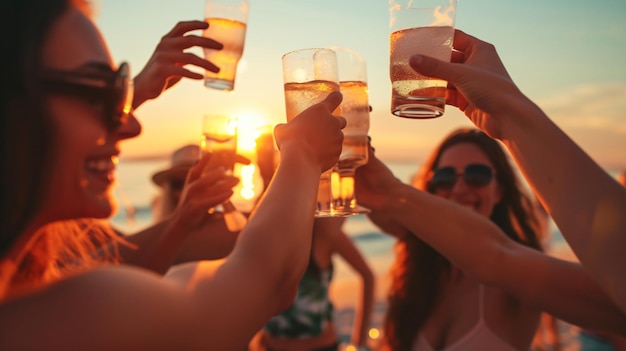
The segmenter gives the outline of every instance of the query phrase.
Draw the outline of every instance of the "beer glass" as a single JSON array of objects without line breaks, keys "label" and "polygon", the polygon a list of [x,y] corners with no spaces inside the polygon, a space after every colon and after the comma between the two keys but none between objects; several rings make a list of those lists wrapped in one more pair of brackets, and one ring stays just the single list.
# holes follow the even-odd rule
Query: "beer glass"
[{"label": "beer glass", "polygon": [[334,46],[329,48],[336,52],[337,57],[340,88],[343,98],[341,105],[342,115],[348,123],[343,130],[344,138],[341,155],[331,177],[331,189],[339,189],[333,192],[333,202],[338,210],[351,214],[368,213],[368,209],[358,205],[354,196],[354,176],[357,168],[367,163],[368,157],[368,134],[370,122],[369,109],[367,77],[366,60],[356,51],[343,47]]},{"label": "beer glass", "polygon": [[[311,48],[292,51],[282,56],[282,64],[284,87],[287,121],[290,121],[309,107],[322,101],[333,91],[339,91],[337,64],[337,58],[334,51],[326,48]],[[320,178],[315,216],[318,217],[339,216],[345,215],[334,206],[331,184],[331,176],[334,166],[332,168],[323,172]],[[340,114],[340,107],[334,111],[335,115]]]},{"label": "beer glass", "polygon": [[456,9],[456,0],[390,0],[390,75],[392,86],[391,112],[396,116],[410,118],[433,118],[443,116],[445,109],[445,96],[447,81],[424,76],[414,71],[409,64],[409,58],[416,54],[422,54],[446,61],[450,61],[454,32],[454,25]]},{"label": "beer glass", "polygon": [[221,69],[216,73],[205,70],[205,76],[204,83],[206,87],[219,90],[232,91],[234,88],[236,73],[238,64],[243,52],[247,25],[247,20],[249,8],[249,4],[247,0],[206,0],[205,5],[205,21],[210,25],[207,29],[203,31],[203,36],[217,41],[223,44],[223,49],[219,50],[211,49],[204,49],[205,58],[213,63]]},{"label": "beer glass", "polygon": [[[205,115],[203,119],[203,124],[201,141],[200,146],[203,154],[210,153],[211,157],[205,170],[214,169],[221,166],[230,174],[233,172],[237,147],[237,120],[225,115]],[[229,199],[225,202],[209,210],[209,213],[222,212],[228,230],[232,232],[237,232],[243,229],[247,222],[246,217],[236,209]]]}]

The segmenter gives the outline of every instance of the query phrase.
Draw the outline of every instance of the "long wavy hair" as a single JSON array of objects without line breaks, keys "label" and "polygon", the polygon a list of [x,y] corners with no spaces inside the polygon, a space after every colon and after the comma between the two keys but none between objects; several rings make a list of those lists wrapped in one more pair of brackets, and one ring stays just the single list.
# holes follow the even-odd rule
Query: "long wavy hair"
[{"label": "long wavy hair", "polygon": [[[414,235],[410,235],[397,242],[395,248],[395,261],[391,270],[391,288],[388,298],[389,305],[384,324],[385,345],[387,350],[402,351],[410,351],[419,332],[438,301],[442,284],[452,275],[450,262],[431,247]],[[488,157],[495,169],[495,178],[504,191],[501,201],[495,205],[490,218],[508,237],[515,241],[536,249],[541,250],[538,238],[539,223],[536,217],[533,202],[521,184],[500,143],[477,129],[459,129],[448,135],[434,151],[413,179],[413,187],[432,193],[428,183],[431,172],[437,168],[442,154],[451,146],[461,143],[470,143],[476,145]]]},{"label": "long wavy hair", "polygon": [[47,110],[46,96],[39,79],[43,66],[42,51],[51,27],[71,5],[84,12],[89,12],[89,3],[84,0],[3,0],[0,4],[0,12],[3,18],[0,22],[0,32],[11,33],[3,38],[3,46],[10,49],[0,57],[0,109],[2,153],[0,159],[1,167],[0,250],[0,296],[11,282],[21,285],[38,280],[46,280],[51,275],[57,276],[60,267],[76,266],[76,262],[81,261],[84,267],[97,258],[92,256],[94,244],[107,242],[115,237],[112,230],[98,221],[87,219],[49,224],[37,230],[20,262],[8,262],[5,257],[17,240],[33,223],[34,218],[41,210],[51,186],[49,174],[58,157],[55,125]]}]

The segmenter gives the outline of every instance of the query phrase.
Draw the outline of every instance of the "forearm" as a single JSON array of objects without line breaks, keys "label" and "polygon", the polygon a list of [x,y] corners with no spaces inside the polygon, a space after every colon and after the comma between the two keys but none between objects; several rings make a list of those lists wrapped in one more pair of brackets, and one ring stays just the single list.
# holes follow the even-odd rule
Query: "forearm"
[{"label": "forearm", "polygon": [[503,121],[502,129],[503,141],[510,151],[526,177],[548,210],[566,239],[584,266],[592,272],[595,277],[621,306],[622,311],[626,311],[626,279],[622,279],[625,266],[621,248],[626,247],[626,198],[626,191],[618,184],[544,114],[538,107],[527,102],[518,104],[510,117]]},{"label": "forearm", "polygon": [[[234,329],[247,330],[232,336],[233,340],[242,340],[253,335],[284,303],[285,294],[294,292],[308,262],[311,244],[314,209],[320,172],[311,161],[283,158],[273,181],[256,210],[251,216],[247,225],[240,234],[234,250],[222,264],[212,261],[205,261],[197,265],[189,264],[175,267],[167,276],[177,275],[177,280],[186,285],[185,289],[195,296],[198,306],[196,310],[201,314],[217,315],[216,309],[228,311],[230,317],[226,320],[216,320],[206,325],[210,335],[222,335]],[[207,296],[212,296],[211,301],[207,301]]]},{"label": "forearm", "polygon": [[128,241],[136,246],[133,248],[120,248],[120,255],[123,263],[148,269],[160,274],[164,274],[174,261],[179,251],[184,236],[179,234],[185,228],[180,228],[169,220],[166,220],[150,227],[136,234],[126,237]]},{"label": "forearm", "polygon": [[[508,240],[498,227],[487,218],[477,213],[448,200],[421,191],[405,184],[395,187],[391,195],[395,200],[386,213],[408,231],[422,240],[463,270],[481,280],[491,279],[491,270],[493,262],[497,259],[503,244]],[[467,243],[472,243],[471,250],[468,250]]]},{"label": "forearm", "polygon": [[371,277],[367,277],[362,280],[362,289],[363,293],[361,297],[360,306],[355,312],[354,323],[351,341],[351,345],[357,345],[361,346],[365,345],[367,340],[374,302],[374,279],[372,275]]},{"label": "forearm", "polygon": [[145,91],[150,87],[146,86],[149,82],[145,82],[143,78],[141,73],[135,77],[134,77],[133,81],[134,89],[132,107],[134,109],[136,109],[146,101],[150,99],[148,97]]},{"label": "forearm", "polygon": [[256,262],[264,262],[264,265],[271,274],[278,274],[282,277],[281,281],[298,281],[306,267],[310,250],[315,204],[320,173],[318,166],[298,155],[282,155],[280,165],[271,183],[260,204],[251,215],[247,226],[242,232],[233,254],[250,259]]}]

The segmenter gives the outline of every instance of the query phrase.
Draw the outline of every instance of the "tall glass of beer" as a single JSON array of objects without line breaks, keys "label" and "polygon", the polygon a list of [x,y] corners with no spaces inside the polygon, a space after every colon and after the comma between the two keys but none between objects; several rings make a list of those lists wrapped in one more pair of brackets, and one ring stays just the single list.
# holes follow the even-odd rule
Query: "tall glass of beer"
[{"label": "tall glass of beer", "polygon": [[[298,50],[283,54],[282,63],[287,122],[289,122],[299,114],[311,106],[324,100],[331,92],[340,90],[339,86],[336,54],[333,50],[325,48],[311,48]],[[331,181],[332,168],[322,173],[318,190],[317,207],[315,217],[342,216],[346,214],[338,210],[333,201]],[[340,106],[332,113],[340,116]]]},{"label": "tall glass of beer", "polygon": [[205,5],[205,21],[210,25],[207,29],[203,31],[203,36],[217,41],[223,44],[223,49],[219,50],[209,49],[204,49],[204,54],[206,59],[216,65],[221,69],[216,73],[205,70],[205,76],[204,83],[206,87],[221,90],[232,91],[234,88],[236,73],[238,64],[243,52],[247,25],[247,20],[249,9],[249,4],[247,0],[206,0]]},{"label": "tall glass of beer", "polygon": [[329,48],[336,52],[338,64],[338,73],[340,84],[340,90],[343,96],[341,105],[342,115],[347,121],[347,125],[343,130],[344,138],[341,155],[331,177],[331,187],[340,189],[333,192],[333,201],[337,209],[350,214],[368,213],[369,210],[357,204],[354,194],[354,176],[357,168],[367,163],[368,159],[368,134],[370,123],[366,61],[362,55],[351,49],[343,47],[334,46]]},{"label": "tall glass of beer", "polygon": [[[211,157],[205,169],[205,171],[219,167],[223,167],[229,174],[232,174],[234,167],[237,148],[237,120],[229,116],[220,114],[210,114],[204,116],[200,146],[203,155],[209,153]],[[236,209],[230,200],[214,208],[208,210],[209,213],[222,212],[227,228],[232,232],[237,232],[243,229],[247,222],[246,217]]]},{"label": "tall glass of beer", "polygon": [[409,58],[416,54],[422,54],[446,61],[450,61],[454,32],[454,25],[456,10],[456,0],[390,0],[390,75],[392,86],[391,112],[396,116],[410,118],[433,118],[443,116],[445,107],[445,96],[447,81],[424,76],[414,71],[409,64]]}]

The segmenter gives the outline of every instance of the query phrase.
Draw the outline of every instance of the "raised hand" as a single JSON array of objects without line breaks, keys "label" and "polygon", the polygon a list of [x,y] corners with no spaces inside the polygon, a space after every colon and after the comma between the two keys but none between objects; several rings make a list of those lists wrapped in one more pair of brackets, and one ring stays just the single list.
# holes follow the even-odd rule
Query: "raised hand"
[{"label": "raised hand", "polygon": [[211,62],[192,53],[183,51],[189,48],[196,47],[219,50],[223,48],[222,44],[214,40],[200,36],[188,34],[189,31],[208,29],[208,24],[203,21],[183,21],[176,24],[170,32],[163,36],[145,67],[134,79],[135,91],[133,107],[137,107],[147,100],[156,98],[164,91],[174,85],[184,77],[198,80],[203,79],[203,74],[197,73],[184,68],[185,65],[191,65],[214,72],[218,72],[219,68]]},{"label": "raised hand", "polygon": [[205,171],[203,176],[203,170],[207,167],[212,154],[207,154],[193,167],[189,171],[180,201],[173,215],[173,219],[185,224],[187,229],[194,229],[202,224],[204,220],[208,218],[207,209],[214,207],[228,200],[233,194],[232,188],[239,183],[239,178],[225,174],[225,170],[218,168]]},{"label": "raised hand", "polygon": [[456,29],[454,39],[454,48],[451,63],[420,55],[413,56],[410,60],[411,67],[422,74],[447,80],[449,84],[445,103],[458,107],[476,126],[495,138],[501,138],[500,118],[506,118],[507,112],[510,112],[512,103],[516,105],[520,103],[531,103],[516,86],[508,74],[493,45],[482,41]]},{"label": "raised hand", "polygon": [[390,191],[395,186],[403,184],[398,178],[396,178],[389,168],[376,157],[370,146],[368,157],[368,163],[358,168],[356,172],[355,181],[355,195],[359,203],[373,211],[383,211],[390,208],[391,202],[395,201],[392,197]]},{"label": "raised hand", "polygon": [[408,187],[408,185],[404,184],[392,173],[390,169],[375,156],[372,148],[369,148],[368,163],[360,167],[356,170],[355,183],[355,195],[358,202],[372,211],[368,214],[368,218],[382,230],[386,233],[402,239],[409,232],[394,219],[390,217],[395,208],[402,205],[402,198],[395,196],[395,190],[404,187]]},{"label": "raised hand", "polygon": [[320,174],[325,171],[331,168],[337,161],[341,152],[343,139],[343,134],[341,130],[346,124],[346,120],[341,117],[333,116],[332,111],[342,102],[342,95],[338,92],[333,92],[328,95],[326,99],[318,104],[312,106],[297,116],[287,124],[280,124],[275,127],[275,137],[281,153],[294,151],[300,154],[304,157],[308,156],[313,158],[317,162],[320,167]]}]

